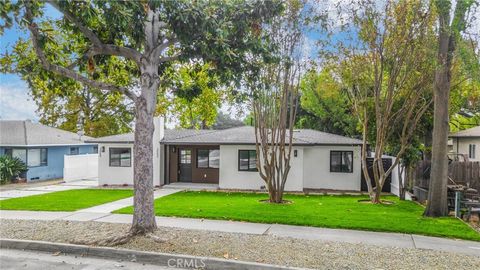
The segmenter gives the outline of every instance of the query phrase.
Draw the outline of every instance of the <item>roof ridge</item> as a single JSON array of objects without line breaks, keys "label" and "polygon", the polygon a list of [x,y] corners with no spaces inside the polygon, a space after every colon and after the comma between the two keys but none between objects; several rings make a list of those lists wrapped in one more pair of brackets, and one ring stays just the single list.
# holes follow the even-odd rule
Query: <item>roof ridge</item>
[{"label": "roof ridge", "polygon": [[[205,132],[201,134],[191,134],[178,137],[174,138],[177,139],[182,139],[191,137],[199,135],[202,135],[209,134],[220,131],[222,130],[209,130],[212,132]],[[192,131],[208,131],[206,130],[198,130],[192,129]]]}]

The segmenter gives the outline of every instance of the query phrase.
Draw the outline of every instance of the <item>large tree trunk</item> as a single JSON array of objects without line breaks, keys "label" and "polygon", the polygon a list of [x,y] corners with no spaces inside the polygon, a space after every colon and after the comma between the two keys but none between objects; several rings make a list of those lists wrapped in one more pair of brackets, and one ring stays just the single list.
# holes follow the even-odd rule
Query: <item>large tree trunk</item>
[{"label": "large tree trunk", "polygon": [[156,224],[154,210],[153,166],[153,144],[154,124],[153,120],[156,102],[156,95],[159,83],[157,72],[154,65],[149,65],[142,70],[141,87],[141,93],[136,102],[135,142],[134,149],[134,213],[131,233],[136,234],[144,234],[152,231],[156,229]]},{"label": "large tree trunk", "polygon": [[438,60],[440,65],[436,72],[434,87],[434,122],[433,131],[431,171],[427,207],[423,215],[433,217],[444,216],[448,215],[447,200],[448,164],[447,154],[448,148],[449,118],[449,105],[451,69],[451,60],[454,47],[453,39],[450,32],[447,27],[448,23],[448,15],[443,17],[440,13],[440,26],[439,43]]}]

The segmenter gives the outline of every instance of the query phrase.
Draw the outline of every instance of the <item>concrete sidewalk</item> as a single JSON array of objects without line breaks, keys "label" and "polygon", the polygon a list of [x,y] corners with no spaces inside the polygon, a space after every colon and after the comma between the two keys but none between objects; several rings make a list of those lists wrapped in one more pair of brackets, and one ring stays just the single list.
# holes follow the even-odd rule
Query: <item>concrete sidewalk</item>
[{"label": "concrete sidewalk", "polygon": [[[237,233],[272,235],[280,237],[289,237],[302,239],[341,242],[392,247],[426,249],[466,254],[480,257],[480,242],[457,240],[408,234],[374,232],[297,226],[273,224],[266,224],[231,221],[162,217],[157,217],[157,225],[165,227]],[[0,218],[5,219],[53,220],[90,221],[127,224],[132,222],[132,215],[100,213],[76,212],[12,211],[0,210]]]},{"label": "concrete sidewalk", "polygon": [[[76,213],[101,213],[108,214],[116,210],[133,205],[133,197],[129,197],[129,198],[124,199],[92,207],[83,209],[76,211]],[[154,191],[154,199],[155,199],[169,195],[183,190],[179,189],[159,189]]]},{"label": "concrete sidewalk", "polygon": [[0,190],[0,200],[36,195],[44,194],[59,191],[69,190],[76,189],[80,189],[93,188],[98,187],[98,180],[90,180],[82,180],[60,183],[53,184],[49,185],[38,185],[32,184],[30,187],[29,184],[21,185],[17,189]]}]

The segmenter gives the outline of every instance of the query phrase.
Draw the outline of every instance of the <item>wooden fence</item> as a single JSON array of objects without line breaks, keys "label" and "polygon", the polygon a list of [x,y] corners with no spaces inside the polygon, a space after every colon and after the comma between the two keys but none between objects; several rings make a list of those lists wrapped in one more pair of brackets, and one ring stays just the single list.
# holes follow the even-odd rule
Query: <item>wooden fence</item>
[{"label": "wooden fence", "polygon": [[[448,170],[449,180],[448,184],[453,185],[451,184],[465,185],[480,191],[480,162],[464,161],[451,161]],[[429,186],[431,162],[429,161],[421,161],[417,164],[414,176],[414,186],[424,189],[428,189]]]}]

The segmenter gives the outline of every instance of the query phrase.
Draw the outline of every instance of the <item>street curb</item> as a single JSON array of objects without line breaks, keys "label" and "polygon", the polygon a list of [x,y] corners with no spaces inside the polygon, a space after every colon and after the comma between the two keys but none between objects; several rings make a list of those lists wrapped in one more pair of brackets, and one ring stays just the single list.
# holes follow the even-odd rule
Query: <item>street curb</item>
[{"label": "street curb", "polygon": [[135,262],[156,265],[165,267],[178,268],[222,270],[226,269],[241,270],[299,270],[305,268],[286,267],[252,262],[236,261],[217,258],[193,256],[188,255],[148,252],[106,247],[98,247],[60,243],[41,241],[10,239],[0,238],[0,249],[13,249],[37,251],[53,253],[58,252],[74,255],[85,256]]}]

